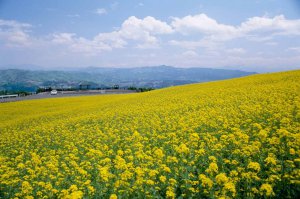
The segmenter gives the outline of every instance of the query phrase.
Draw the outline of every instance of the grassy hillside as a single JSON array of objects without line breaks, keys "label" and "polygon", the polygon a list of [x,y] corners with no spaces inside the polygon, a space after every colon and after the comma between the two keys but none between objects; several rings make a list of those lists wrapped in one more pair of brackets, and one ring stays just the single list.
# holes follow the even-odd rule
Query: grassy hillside
[{"label": "grassy hillside", "polygon": [[146,197],[165,198],[189,197],[200,198],[217,198],[221,197],[246,198],[268,197],[283,198],[296,198],[300,193],[300,71],[287,72],[252,76],[229,80],[167,88],[146,93],[49,99],[0,104],[0,198],[7,198],[31,196],[38,198],[45,196],[49,198],[142,198]]}]

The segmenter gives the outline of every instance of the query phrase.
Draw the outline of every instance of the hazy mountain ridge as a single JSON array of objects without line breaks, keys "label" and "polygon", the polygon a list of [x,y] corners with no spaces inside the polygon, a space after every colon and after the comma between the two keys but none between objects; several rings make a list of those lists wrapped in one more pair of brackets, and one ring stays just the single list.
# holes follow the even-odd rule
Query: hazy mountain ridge
[{"label": "hazy mountain ridge", "polygon": [[246,72],[238,70],[215,69],[205,68],[177,68],[169,66],[156,66],[154,67],[122,68],[103,68],[91,67],[69,71],[35,70],[13,69],[8,69],[0,70],[0,90],[7,90],[12,91],[16,90],[33,91],[42,86],[63,87],[77,87],[80,82],[87,82],[94,87],[109,87],[117,83],[121,87],[127,87],[131,86],[140,87],[147,87],[160,88],[175,85],[179,85],[198,82],[202,82],[226,79],[244,76],[254,74],[253,72]]}]

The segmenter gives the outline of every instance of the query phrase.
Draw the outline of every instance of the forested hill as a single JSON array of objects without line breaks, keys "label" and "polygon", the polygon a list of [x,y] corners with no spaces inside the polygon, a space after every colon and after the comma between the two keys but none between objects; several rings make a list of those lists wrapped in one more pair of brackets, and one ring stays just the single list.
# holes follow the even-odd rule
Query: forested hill
[{"label": "forested hill", "polygon": [[146,87],[159,88],[190,83],[212,81],[239,77],[249,75],[254,73],[237,70],[216,69],[204,68],[177,68],[169,66],[156,66],[154,67],[122,68],[103,68],[91,67],[69,71],[35,70],[11,69],[0,70],[0,90],[5,90],[12,91],[16,90],[35,91],[39,86],[66,87],[76,87],[81,82],[86,82],[95,87],[108,87],[117,84],[121,87],[128,87],[132,86],[137,87]]}]

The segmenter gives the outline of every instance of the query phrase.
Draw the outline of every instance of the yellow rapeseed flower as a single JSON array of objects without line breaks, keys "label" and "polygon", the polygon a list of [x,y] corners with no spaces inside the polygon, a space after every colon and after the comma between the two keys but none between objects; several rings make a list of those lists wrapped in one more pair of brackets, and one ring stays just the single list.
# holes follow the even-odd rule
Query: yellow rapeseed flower
[{"label": "yellow rapeseed flower", "polygon": [[111,194],[110,197],[110,199],[117,199],[118,198],[116,194]]},{"label": "yellow rapeseed flower", "polygon": [[271,185],[269,184],[262,184],[260,188],[260,194],[263,195],[270,196],[274,195],[273,189]]},{"label": "yellow rapeseed flower", "polygon": [[217,175],[216,178],[216,182],[221,185],[222,185],[228,182],[229,179],[228,178],[225,173],[221,173]]},{"label": "yellow rapeseed flower", "polygon": [[104,95],[31,100],[0,104],[0,185],[2,198],[60,198],[64,199],[79,198],[126,198],[130,197],[149,198],[232,198],[246,196],[250,198],[265,197],[278,197],[275,193],[285,193],[286,198],[297,198],[297,187],[299,186],[300,144],[299,119],[300,91],[300,70],[279,73],[263,74],[223,81],[171,87],[144,93],[117,95]]},{"label": "yellow rapeseed flower", "polygon": [[257,172],[259,172],[261,168],[260,169],[260,164],[256,162],[250,162],[247,167],[249,169],[251,169]]}]

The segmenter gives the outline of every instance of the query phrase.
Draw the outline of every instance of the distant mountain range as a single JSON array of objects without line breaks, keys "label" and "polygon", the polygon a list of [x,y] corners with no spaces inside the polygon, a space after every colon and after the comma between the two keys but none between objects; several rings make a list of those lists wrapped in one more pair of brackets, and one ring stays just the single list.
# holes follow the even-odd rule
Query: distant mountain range
[{"label": "distant mountain range", "polygon": [[122,68],[103,68],[91,67],[69,71],[34,70],[12,69],[6,69],[0,70],[0,90],[15,91],[27,91],[31,92],[40,87],[71,88],[77,88],[79,84],[89,84],[91,88],[100,88],[111,87],[116,84],[120,86],[120,88],[132,87],[144,87],[159,88],[192,83],[212,81],[239,77],[254,74],[254,72],[246,72],[238,70],[215,69],[205,68],[177,68],[169,66],[156,66],[152,67]]}]

